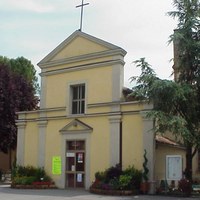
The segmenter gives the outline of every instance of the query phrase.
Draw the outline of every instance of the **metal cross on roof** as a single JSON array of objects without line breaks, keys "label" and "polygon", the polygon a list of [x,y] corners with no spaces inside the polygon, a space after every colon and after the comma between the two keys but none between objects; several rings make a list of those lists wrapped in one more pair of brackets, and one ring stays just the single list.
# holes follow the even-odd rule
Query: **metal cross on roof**
[{"label": "metal cross on roof", "polygon": [[83,17],[83,7],[87,5],[89,5],[89,3],[85,3],[84,5],[84,0],[82,0],[82,4],[75,7],[77,8],[81,7],[81,14],[80,27],[80,31],[82,31],[82,27]]}]

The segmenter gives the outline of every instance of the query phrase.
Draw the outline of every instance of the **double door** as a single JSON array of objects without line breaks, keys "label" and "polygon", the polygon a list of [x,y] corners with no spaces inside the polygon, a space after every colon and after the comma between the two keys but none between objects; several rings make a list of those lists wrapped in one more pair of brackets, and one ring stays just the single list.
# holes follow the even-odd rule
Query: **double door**
[{"label": "double door", "polygon": [[72,141],[67,141],[66,144],[66,186],[67,188],[72,187],[72,188],[83,187],[85,186],[85,141],[81,140],[74,140]]}]

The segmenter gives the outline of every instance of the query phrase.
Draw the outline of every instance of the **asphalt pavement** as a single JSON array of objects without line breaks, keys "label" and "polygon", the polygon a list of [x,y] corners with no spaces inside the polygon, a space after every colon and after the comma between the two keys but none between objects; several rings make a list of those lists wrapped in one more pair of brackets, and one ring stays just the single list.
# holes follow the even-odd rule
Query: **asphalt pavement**
[{"label": "asphalt pavement", "polygon": [[148,195],[123,196],[113,196],[97,195],[89,193],[89,192],[82,189],[69,189],[65,190],[57,189],[44,189],[40,190],[26,189],[13,189],[8,185],[0,185],[0,200],[101,200],[99,199],[106,200],[138,200],[183,200],[192,200],[199,199],[199,196],[198,198],[190,197],[192,198],[171,197],[166,196]]}]

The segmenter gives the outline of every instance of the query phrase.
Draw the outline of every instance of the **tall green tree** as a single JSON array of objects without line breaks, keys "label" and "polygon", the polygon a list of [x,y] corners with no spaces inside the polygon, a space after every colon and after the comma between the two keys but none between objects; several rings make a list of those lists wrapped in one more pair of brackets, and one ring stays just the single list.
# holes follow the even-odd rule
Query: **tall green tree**
[{"label": "tall green tree", "polygon": [[200,82],[200,45],[200,0],[174,0],[174,5],[177,9],[176,11],[168,12],[168,15],[178,20],[177,30],[171,35],[170,40],[172,42],[177,46],[176,50],[178,55],[177,62],[175,67],[175,71],[179,74],[177,81],[179,82],[192,84],[195,83],[199,88]]},{"label": "tall green tree", "polygon": [[16,145],[17,133],[17,128],[15,122],[17,118],[16,112],[21,111],[26,111],[30,110],[37,109],[38,99],[36,96],[36,85],[34,83],[36,84],[35,80],[31,78],[30,79],[22,72],[16,72],[12,67],[11,60],[5,57],[0,57],[0,151],[7,153],[11,149],[15,149]]},{"label": "tall green tree", "polygon": [[143,58],[135,62],[136,65],[141,68],[142,74],[138,77],[132,77],[132,80],[136,80],[137,86],[133,88],[134,92],[131,94],[136,98],[142,100],[147,100],[153,102],[154,106],[153,110],[147,114],[148,116],[154,119],[156,123],[155,130],[163,134],[169,131],[174,134],[177,140],[182,141],[186,147],[186,160],[185,177],[192,181],[192,159],[200,147],[200,68],[200,4],[199,0],[175,0],[173,1],[176,11],[170,12],[168,14],[173,17],[178,19],[178,28],[170,38],[178,47],[176,53],[177,59],[174,66],[176,81],[164,80],[158,78],[152,68]]},{"label": "tall green tree", "polygon": [[199,121],[200,113],[200,105],[199,101],[200,97],[200,0],[173,0],[174,7],[178,10],[167,13],[168,15],[178,20],[177,29],[171,37],[171,41],[177,46],[175,53],[179,56],[176,59],[176,64],[174,67],[176,74],[177,72],[176,80],[183,87],[189,88],[192,92],[188,98],[187,104],[185,108],[182,105],[182,112],[187,123],[186,126],[189,131],[188,135],[195,139],[187,141],[186,139],[185,144],[187,149],[186,152],[186,167],[185,174],[188,179],[192,179],[192,159],[198,149],[200,149],[199,143],[200,135],[199,137],[200,119]]},{"label": "tall green tree", "polygon": [[37,79],[36,71],[33,64],[27,59],[23,57],[19,57],[15,59],[14,58],[10,59],[6,57],[0,56],[0,63],[7,65],[11,70],[14,73],[20,75],[22,75],[26,80],[32,84],[36,92],[39,92],[38,77]]}]

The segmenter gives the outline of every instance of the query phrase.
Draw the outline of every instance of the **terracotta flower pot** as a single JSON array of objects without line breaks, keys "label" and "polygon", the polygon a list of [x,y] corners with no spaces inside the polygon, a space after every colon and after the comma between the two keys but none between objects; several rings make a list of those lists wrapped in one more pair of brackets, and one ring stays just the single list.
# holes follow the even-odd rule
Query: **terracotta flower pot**
[{"label": "terracotta flower pot", "polygon": [[149,182],[142,182],[140,186],[140,190],[143,194],[147,194],[149,190]]}]

